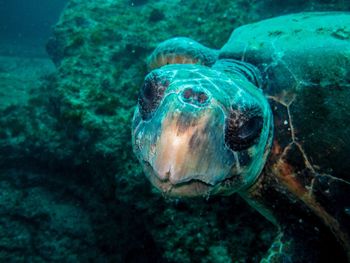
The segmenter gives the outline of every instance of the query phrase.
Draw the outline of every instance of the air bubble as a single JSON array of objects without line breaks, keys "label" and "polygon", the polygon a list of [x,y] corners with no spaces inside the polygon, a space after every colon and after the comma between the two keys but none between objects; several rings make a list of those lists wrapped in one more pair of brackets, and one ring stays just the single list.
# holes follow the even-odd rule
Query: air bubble
[{"label": "air bubble", "polygon": [[346,213],[349,217],[350,215],[350,208],[348,207],[344,209],[345,215]]}]

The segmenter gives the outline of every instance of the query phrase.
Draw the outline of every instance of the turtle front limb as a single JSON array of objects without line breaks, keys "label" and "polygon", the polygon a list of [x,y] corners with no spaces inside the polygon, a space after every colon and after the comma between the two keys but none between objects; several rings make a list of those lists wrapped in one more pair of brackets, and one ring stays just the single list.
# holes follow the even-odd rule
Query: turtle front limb
[{"label": "turtle front limb", "polygon": [[167,64],[198,64],[202,65],[209,66],[213,65],[216,61],[218,57],[218,51],[204,46],[201,44],[189,38],[183,37],[176,37],[165,41],[159,44],[148,59],[147,63],[149,71]]},{"label": "turtle front limb", "polygon": [[332,240],[331,233],[328,233],[316,227],[314,229],[307,227],[308,228],[290,229],[285,228],[282,232],[280,232],[268,251],[267,255],[259,262],[264,263],[292,263],[315,262],[332,262],[336,257],[338,262],[348,262],[345,254],[340,246],[336,246]]},{"label": "turtle front limb", "polygon": [[283,262],[286,263],[292,262],[291,247],[292,240],[291,239],[287,240],[284,240],[284,236],[281,232],[276,238],[272,244],[266,256],[262,259],[260,263]]}]

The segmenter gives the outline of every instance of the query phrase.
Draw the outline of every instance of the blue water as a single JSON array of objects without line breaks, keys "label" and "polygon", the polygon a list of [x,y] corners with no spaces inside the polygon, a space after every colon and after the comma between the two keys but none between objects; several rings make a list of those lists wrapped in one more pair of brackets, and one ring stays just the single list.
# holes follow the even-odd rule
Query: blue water
[{"label": "blue water", "polygon": [[0,0],[0,41],[2,44],[11,45],[18,47],[14,52],[23,53],[22,48],[36,50],[42,54],[43,54],[43,48],[52,33],[52,27],[58,20],[59,16],[67,1],[65,0],[52,0],[48,1],[34,0],[29,1],[23,0]]}]

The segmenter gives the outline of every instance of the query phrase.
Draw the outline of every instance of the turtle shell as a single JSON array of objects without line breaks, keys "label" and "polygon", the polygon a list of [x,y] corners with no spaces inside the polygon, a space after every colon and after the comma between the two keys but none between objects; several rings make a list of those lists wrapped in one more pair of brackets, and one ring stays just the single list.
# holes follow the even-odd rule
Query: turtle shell
[{"label": "turtle shell", "polygon": [[350,227],[350,42],[350,14],[330,12],[331,13],[301,13],[274,18],[243,26],[234,31],[226,45],[221,49],[219,58],[231,58],[244,61],[255,65],[263,75],[263,89],[270,103],[274,116],[274,142],[267,165],[268,170],[291,192],[300,199],[327,224],[346,249],[350,251],[349,233]]}]

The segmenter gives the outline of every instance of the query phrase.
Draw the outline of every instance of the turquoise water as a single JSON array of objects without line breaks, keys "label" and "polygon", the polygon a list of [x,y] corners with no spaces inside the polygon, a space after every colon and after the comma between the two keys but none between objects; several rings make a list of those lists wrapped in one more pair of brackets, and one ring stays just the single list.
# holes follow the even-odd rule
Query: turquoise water
[{"label": "turquoise water", "polygon": [[[228,40],[232,31],[240,26],[276,16],[305,11],[349,11],[350,5],[347,1],[272,1],[215,0],[211,1],[151,0],[136,1],[126,0],[98,0],[12,1],[0,0],[0,237],[0,262],[237,262],[259,262],[266,254],[278,232],[278,228],[237,195],[223,196],[208,195],[204,198],[188,199],[164,197],[149,183],[132,149],[131,124],[140,89],[147,73],[147,58],[161,41],[178,36],[189,37],[213,49],[220,49]],[[337,241],[331,240],[326,256],[339,256]],[[313,218],[313,232],[297,233],[306,239],[317,232],[319,219]],[[328,105],[336,105],[345,111],[346,99],[342,101],[339,95],[339,100],[328,100]],[[332,199],[337,204],[350,207],[343,195],[339,194]],[[348,31],[344,28],[332,34],[338,39],[347,38]],[[350,225],[348,219],[340,218],[341,225]],[[322,107],[317,107],[320,116],[326,112]],[[333,123],[337,127],[341,119],[336,117]],[[299,220],[291,217],[290,226]],[[328,229],[325,234],[319,238],[328,238]],[[303,109],[311,113],[314,107]],[[284,215],[293,210],[282,210]],[[332,141],[336,136],[330,136],[326,138]],[[348,134],[346,129],[339,137]],[[319,152],[325,150],[315,145]],[[282,116],[286,110],[278,110]],[[337,147],[347,147],[340,143]],[[316,250],[310,250],[313,256]]]}]

